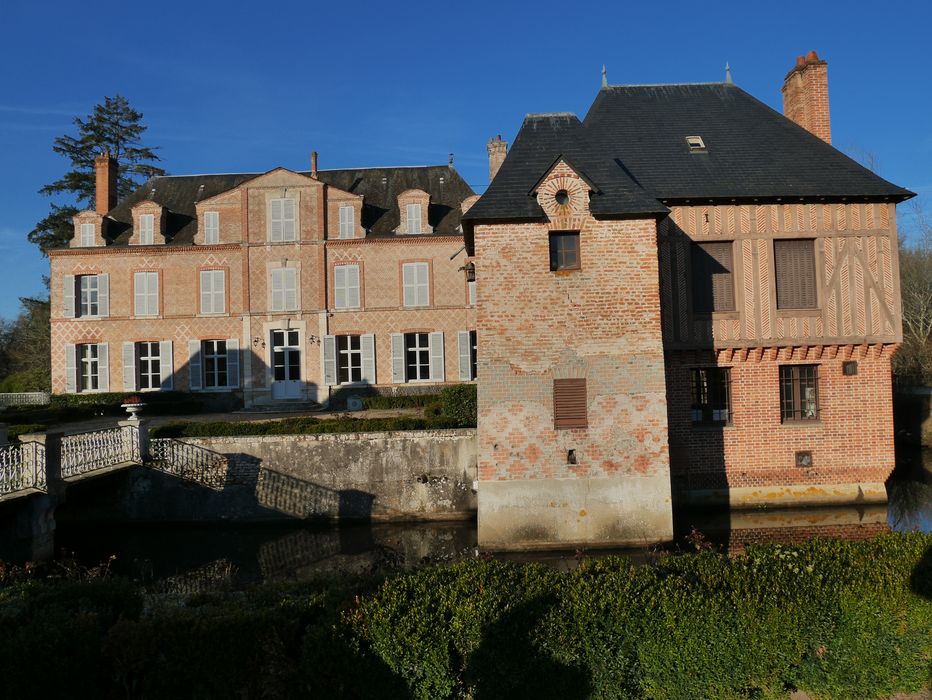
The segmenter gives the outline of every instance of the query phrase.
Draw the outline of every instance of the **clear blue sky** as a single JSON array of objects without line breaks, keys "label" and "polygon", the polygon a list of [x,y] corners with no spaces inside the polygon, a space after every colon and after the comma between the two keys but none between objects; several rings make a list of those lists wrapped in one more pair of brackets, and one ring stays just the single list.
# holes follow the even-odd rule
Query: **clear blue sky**
[{"label": "clear blue sky", "polygon": [[771,106],[781,109],[780,85],[796,56],[814,48],[828,63],[833,142],[848,154],[873,153],[881,175],[932,202],[932,55],[929,37],[932,7],[923,2],[656,2],[336,3],[300,2],[253,3],[175,2],[148,3],[3,0],[0,17],[0,257],[7,263],[0,279],[0,318],[16,315],[19,296],[45,294],[41,279],[49,264],[24,237],[48,209],[48,200],[36,190],[61,175],[68,164],[50,150],[54,136],[73,131],[71,117],[86,114],[106,95],[123,94],[145,117],[148,144],[159,146],[163,166],[172,174],[308,168],[310,150],[320,151],[320,168],[444,163],[453,151],[457,168],[478,193],[488,184],[485,142],[495,133],[512,140],[526,112],[573,111],[583,116],[598,90],[602,63],[606,63],[611,84],[722,81],[725,61],[731,62],[735,83]]}]

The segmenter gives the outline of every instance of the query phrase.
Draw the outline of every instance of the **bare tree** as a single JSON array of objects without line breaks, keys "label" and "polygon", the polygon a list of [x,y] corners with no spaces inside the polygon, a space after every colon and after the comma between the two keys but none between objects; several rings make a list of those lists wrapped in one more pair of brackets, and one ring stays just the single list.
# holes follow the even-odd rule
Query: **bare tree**
[{"label": "bare tree", "polygon": [[932,385],[932,224],[919,199],[910,202],[910,223],[900,250],[900,269],[903,321],[903,344],[894,359],[894,371],[897,382],[903,384],[921,384]]}]

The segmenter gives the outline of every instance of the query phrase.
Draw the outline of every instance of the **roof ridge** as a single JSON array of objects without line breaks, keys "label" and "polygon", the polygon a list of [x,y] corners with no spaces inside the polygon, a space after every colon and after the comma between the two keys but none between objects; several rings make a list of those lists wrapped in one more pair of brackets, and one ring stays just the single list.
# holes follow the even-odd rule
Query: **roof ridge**
[{"label": "roof ridge", "polygon": [[[385,166],[367,166],[319,169],[318,173],[328,173],[345,171],[376,170],[420,169],[427,168],[449,168],[449,163],[442,164],[405,165]],[[154,176],[149,180],[172,178],[208,177],[215,176],[260,176],[279,168],[290,170],[284,166],[277,166],[271,170],[261,171],[227,172],[189,173],[185,174],[163,175]],[[307,170],[293,170],[292,172],[303,174],[311,173]]]},{"label": "roof ridge", "polygon": [[528,113],[525,115],[525,119],[547,118],[554,117],[576,117],[578,120],[578,116],[573,112],[567,112],[550,112],[532,113]]},{"label": "roof ridge", "polygon": [[729,83],[722,81],[711,81],[707,82],[692,82],[670,83],[638,84],[613,84],[602,87],[601,90],[619,88],[642,87],[669,87],[692,86],[727,86],[736,87],[733,83]]}]

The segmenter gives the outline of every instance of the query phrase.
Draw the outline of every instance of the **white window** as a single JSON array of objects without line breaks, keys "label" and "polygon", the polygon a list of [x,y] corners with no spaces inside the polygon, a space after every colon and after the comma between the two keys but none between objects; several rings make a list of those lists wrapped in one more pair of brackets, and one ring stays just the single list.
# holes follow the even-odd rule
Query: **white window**
[{"label": "white window", "polygon": [[429,305],[429,264],[425,262],[405,263],[403,267],[403,305],[407,307]]},{"label": "white window", "polygon": [[362,365],[362,357],[361,336],[355,335],[351,336],[336,336],[337,348],[338,380],[340,384],[362,381],[363,372]]},{"label": "white window", "polygon": [[467,282],[468,290],[468,304],[472,306],[476,304],[476,280],[472,280]]},{"label": "white window", "polygon": [[202,270],[200,273],[200,312],[203,314],[219,314],[225,312],[225,270]]},{"label": "white window", "polygon": [[407,227],[406,232],[409,234],[417,234],[421,233],[421,204],[416,203],[406,205],[406,211]]},{"label": "white window", "polygon": [[91,223],[82,223],[80,226],[80,246],[85,247],[89,247],[94,246],[95,240],[95,225]]},{"label": "white window", "polygon": [[296,310],[298,308],[297,295],[296,268],[273,268],[271,272],[271,310],[280,312]]},{"label": "white window", "polygon": [[209,211],[204,213],[204,244],[216,244],[220,242],[219,219],[219,212],[213,211]]},{"label": "white window", "polygon": [[160,342],[141,342],[136,344],[137,364],[137,385],[140,390],[160,389],[161,385],[161,369]]},{"label": "white window", "polygon": [[78,277],[79,299],[79,316],[96,316],[100,315],[99,303],[100,299],[100,283],[99,276],[95,275],[83,275]]},{"label": "white window", "polygon": [[428,333],[408,333],[404,335],[405,347],[405,375],[407,381],[430,380],[430,346]]},{"label": "white window", "polygon": [[335,265],[334,270],[334,309],[360,308],[360,302],[359,265]]},{"label": "white window", "polygon": [[150,245],[154,243],[154,215],[150,214],[144,214],[139,217],[139,242],[143,245]]},{"label": "white window", "polygon": [[79,362],[80,360],[79,375],[80,381],[78,391],[96,391],[100,389],[100,346],[97,344],[85,344],[79,346]]},{"label": "white window", "polygon": [[296,241],[295,210],[295,200],[288,198],[286,199],[274,199],[270,200],[270,240],[274,242]]},{"label": "white window", "polygon": [[226,340],[208,340],[203,342],[202,351],[205,388],[228,388],[228,369]]},{"label": "white window", "polygon": [[349,239],[354,238],[355,231],[354,210],[353,206],[341,206],[339,209],[339,239]]},{"label": "white window", "polygon": [[134,274],[134,316],[154,316],[158,314],[158,272],[138,272]]}]

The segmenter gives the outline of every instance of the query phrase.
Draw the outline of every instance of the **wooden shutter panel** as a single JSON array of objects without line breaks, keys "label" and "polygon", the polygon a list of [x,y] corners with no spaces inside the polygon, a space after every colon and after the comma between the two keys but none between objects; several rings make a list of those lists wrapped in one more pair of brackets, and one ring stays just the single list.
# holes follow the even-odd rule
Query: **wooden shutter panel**
[{"label": "wooden shutter panel", "polygon": [[587,428],[587,392],[585,379],[555,379],[553,387],[554,415],[554,429],[581,428]]},{"label": "wooden shutter panel", "polygon": [[324,381],[324,385],[337,385],[336,347],[336,341],[335,336],[325,336],[323,340],[323,359]]},{"label": "wooden shutter panel", "polygon": [[444,346],[443,332],[433,332],[429,334],[430,374],[431,381],[444,381],[445,375]]},{"label": "wooden shutter panel", "polygon": [[128,392],[136,391],[135,346],[133,342],[124,342],[122,349],[122,363],[123,391]]},{"label": "wooden shutter panel", "polygon": [[238,388],[240,385],[239,373],[240,375],[240,353],[239,340],[235,338],[226,339],[227,363],[227,386],[230,388]]},{"label": "wooden shutter panel", "polygon": [[270,240],[274,242],[282,241],[282,200],[278,199],[273,199],[270,203],[271,210],[270,215]]},{"label": "wooden shutter panel", "polygon": [[367,383],[372,385],[376,384],[376,367],[374,354],[375,352],[375,338],[374,334],[364,334],[360,336],[360,343],[362,363],[362,380]]},{"label": "wooden shutter panel", "polygon": [[292,268],[287,268],[283,270],[284,277],[283,281],[284,293],[284,300],[285,310],[295,310],[298,308],[297,297],[297,284],[296,269]]},{"label": "wooden shutter panel", "polygon": [[417,278],[416,269],[416,265],[412,264],[405,264],[403,267],[403,306],[414,306],[417,302],[417,293],[416,282]]},{"label": "wooden shutter panel", "polygon": [[77,355],[77,345],[69,344],[65,346],[65,393],[76,393],[78,382]]},{"label": "wooden shutter panel", "polygon": [[814,239],[786,240],[774,241],[774,264],[776,281],[777,303],[778,309],[798,309],[817,308],[817,302],[815,270]]},{"label": "wooden shutter panel", "polygon": [[405,355],[404,338],[403,334],[391,334],[392,383],[404,383],[406,378],[405,371]]},{"label": "wooden shutter panel", "polygon": [[173,390],[173,346],[172,341],[162,341],[159,343],[160,363],[160,386],[161,390]]},{"label": "wooden shutter panel", "polygon": [[417,276],[417,304],[424,306],[429,305],[429,267],[427,263],[421,263],[416,266]]},{"label": "wooden shutter panel", "polygon": [[63,278],[63,316],[66,318],[75,318],[76,284],[74,275],[65,275]]},{"label": "wooden shutter panel", "polygon": [[700,312],[723,311],[735,311],[735,301],[732,250],[734,245],[730,241],[693,244],[691,261],[692,273],[693,310]]},{"label": "wooden shutter panel", "polygon": [[189,361],[188,365],[189,373],[189,390],[200,390],[202,387],[202,374],[201,343],[197,340],[188,340],[188,349]]},{"label": "wooden shutter panel", "polygon": [[105,273],[98,275],[98,300],[99,304],[98,309],[98,315],[101,317],[105,317],[109,316],[109,275]]},{"label": "wooden shutter panel", "polygon": [[353,308],[359,308],[360,304],[359,265],[346,266],[346,299],[348,307]]},{"label": "wooden shutter panel", "polygon": [[98,389],[103,392],[110,392],[109,369],[109,355],[107,343],[98,344],[98,375],[99,373]]},{"label": "wooden shutter panel", "polygon": [[472,379],[471,372],[472,372],[471,359],[470,335],[469,331],[458,331],[458,338],[459,377],[460,381],[468,381]]},{"label": "wooden shutter panel", "polygon": [[346,265],[338,265],[334,267],[334,307],[340,309],[347,308],[346,277]]}]

